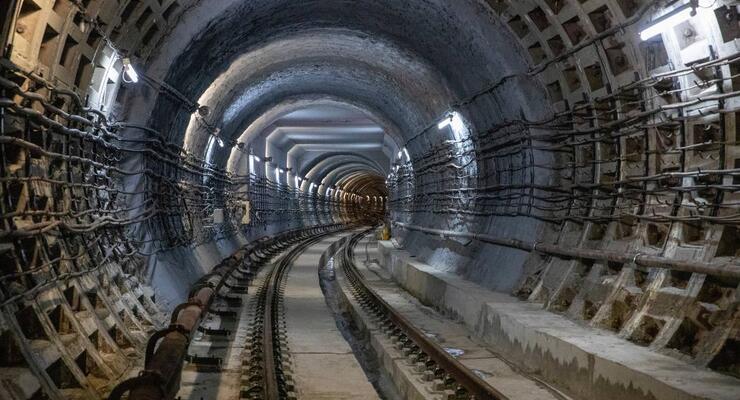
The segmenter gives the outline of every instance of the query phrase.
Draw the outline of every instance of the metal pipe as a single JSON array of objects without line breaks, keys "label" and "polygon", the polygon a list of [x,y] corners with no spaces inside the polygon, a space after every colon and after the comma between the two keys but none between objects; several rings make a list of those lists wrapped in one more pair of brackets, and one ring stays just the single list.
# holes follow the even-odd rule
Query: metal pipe
[{"label": "metal pipe", "polygon": [[182,368],[186,357],[192,333],[197,330],[213,299],[229,277],[244,260],[252,260],[252,255],[278,241],[289,241],[307,233],[312,234],[338,226],[336,223],[312,228],[287,231],[269,240],[257,240],[225,260],[208,274],[202,277],[194,284],[187,302],[176,307],[173,312],[170,327],[157,332],[149,339],[144,369],[139,377],[133,378],[119,384],[111,393],[108,400],[118,400],[127,392],[130,400],[154,400],[173,399],[179,389]]},{"label": "metal pipe", "polygon": [[612,262],[624,264],[632,263],[645,267],[666,269],[685,272],[698,273],[727,278],[740,279],[740,266],[729,262],[719,263],[671,259],[666,257],[646,254],[639,252],[618,252],[602,250],[575,248],[569,248],[551,244],[526,242],[521,240],[497,237],[486,234],[454,231],[431,228],[398,222],[391,222],[397,226],[409,230],[442,236],[463,238],[531,252],[533,251],[562,258],[573,258]]}]

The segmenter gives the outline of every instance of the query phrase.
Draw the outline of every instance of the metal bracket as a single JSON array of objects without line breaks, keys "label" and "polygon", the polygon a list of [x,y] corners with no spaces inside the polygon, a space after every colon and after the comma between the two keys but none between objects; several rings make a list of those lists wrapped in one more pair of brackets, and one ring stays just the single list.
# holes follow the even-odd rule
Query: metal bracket
[{"label": "metal bracket", "polygon": [[212,357],[192,355],[187,355],[185,358],[187,362],[191,364],[195,367],[197,371],[202,372],[217,372],[221,371],[221,367],[223,363],[223,359],[218,357]]},{"label": "metal bracket", "polygon": [[225,301],[229,307],[235,308],[236,307],[240,307],[242,304],[242,299],[238,297],[236,297],[225,295],[218,293],[217,297]]},{"label": "metal bracket", "polygon": [[199,325],[198,330],[198,331],[210,336],[215,336],[228,337],[231,335],[231,331],[226,329],[217,329],[207,328],[200,326]]},{"label": "metal bracket", "polygon": [[238,314],[234,311],[227,310],[213,309],[209,309],[208,312],[209,313],[216,315],[220,317],[235,318]]}]

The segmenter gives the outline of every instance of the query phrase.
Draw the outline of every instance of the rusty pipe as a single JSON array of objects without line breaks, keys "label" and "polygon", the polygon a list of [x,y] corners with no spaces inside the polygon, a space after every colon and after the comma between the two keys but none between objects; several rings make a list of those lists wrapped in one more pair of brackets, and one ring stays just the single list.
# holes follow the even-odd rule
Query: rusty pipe
[{"label": "rusty pipe", "polygon": [[173,399],[179,389],[182,368],[187,354],[191,334],[198,328],[212,301],[225,282],[244,260],[252,260],[252,255],[278,241],[289,241],[296,238],[317,233],[324,230],[335,228],[342,224],[332,224],[315,228],[290,230],[270,239],[262,238],[245,247],[223,261],[209,273],[198,280],[193,286],[186,302],[177,306],[173,312],[170,326],[155,333],[148,341],[144,371],[138,377],[127,380],[116,386],[109,397],[110,400],[120,400],[126,392],[131,400],[158,400]]}]

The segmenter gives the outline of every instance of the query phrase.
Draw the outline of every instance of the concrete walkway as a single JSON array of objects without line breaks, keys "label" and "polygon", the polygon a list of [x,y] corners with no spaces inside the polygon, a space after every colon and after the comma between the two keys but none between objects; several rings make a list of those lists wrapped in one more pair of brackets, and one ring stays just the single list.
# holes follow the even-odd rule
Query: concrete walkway
[{"label": "concrete walkway", "polygon": [[333,242],[340,239],[343,235],[333,235],[311,246],[297,258],[288,276],[284,300],[288,337],[288,342],[293,363],[293,377],[296,386],[295,391],[299,399],[378,399],[378,395],[361,368],[350,347],[338,329],[331,311],[328,307],[319,283],[318,269],[321,256]]}]

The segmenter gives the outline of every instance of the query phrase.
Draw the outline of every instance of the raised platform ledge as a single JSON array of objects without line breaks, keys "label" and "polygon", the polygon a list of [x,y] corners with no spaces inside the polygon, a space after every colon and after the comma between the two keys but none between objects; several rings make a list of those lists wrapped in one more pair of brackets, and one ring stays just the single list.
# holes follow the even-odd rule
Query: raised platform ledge
[{"label": "raised platform ledge", "polygon": [[542,309],[538,304],[525,302],[506,294],[491,291],[455,275],[438,271],[426,264],[415,261],[406,251],[396,248],[391,241],[379,241],[380,265],[390,272],[396,281],[423,303],[458,317],[497,352],[526,371],[537,375],[580,400],[686,400],[691,399],[740,400],[740,380],[691,365],[674,358],[660,354],[598,329],[581,326],[562,316]]}]

